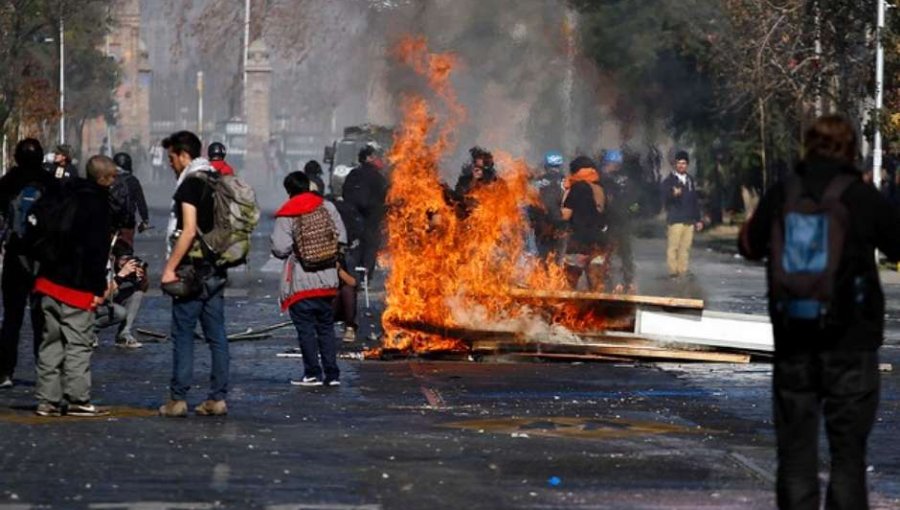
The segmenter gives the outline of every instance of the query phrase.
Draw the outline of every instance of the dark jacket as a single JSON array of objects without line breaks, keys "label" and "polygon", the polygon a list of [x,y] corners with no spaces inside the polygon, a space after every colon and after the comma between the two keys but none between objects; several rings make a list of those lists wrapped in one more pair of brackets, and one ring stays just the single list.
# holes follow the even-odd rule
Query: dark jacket
[{"label": "dark jacket", "polygon": [[561,236],[564,232],[566,223],[562,218],[561,213],[563,190],[562,183],[563,177],[560,172],[548,171],[539,179],[534,182],[533,186],[537,191],[541,206],[530,206],[527,211],[536,235],[540,238],[553,238]]},{"label": "dark jacket", "polygon": [[629,224],[632,216],[636,215],[639,208],[639,197],[629,177],[621,170],[620,170],[613,173],[604,173],[601,178],[601,183],[606,195],[606,211],[612,229],[616,230]]},{"label": "dark jacket", "polygon": [[[16,199],[24,187],[35,183],[45,189],[44,194],[51,194],[59,183],[41,167],[30,168],[14,167],[0,179],[0,212],[8,222],[12,220],[9,216],[11,202]],[[18,250],[19,239],[12,235],[6,239],[6,250],[14,251]]]},{"label": "dark jacket", "polygon": [[[796,352],[826,350],[868,350],[876,348],[882,344],[884,319],[884,298],[875,261],[875,248],[879,249],[892,260],[900,259],[900,213],[889,204],[874,187],[867,185],[860,180],[851,184],[843,194],[841,200],[849,212],[850,224],[836,277],[834,294],[836,317],[831,318],[823,332],[818,324],[798,323],[788,324],[777,314],[770,295],[769,309],[772,320],[777,354]],[[784,185],[780,183],[773,186],[761,200],[752,218],[742,228],[739,245],[742,256],[752,260],[761,260],[769,254],[771,230],[774,221],[781,221],[781,212],[785,199]],[[832,178],[842,173],[860,175],[854,167],[827,160],[814,160],[799,165],[796,172],[801,177],[804,189],[817,200],[821,197]],[[767,267],[768,277],[771,289],[771,267]]]},{"label": "dark jacket", "polygon": [[147,204],[140,180],[131,172],[122,169],[121,175],[127,188],[130,197],[129,204],[130,209],[127,213],[127,218],[126,226],[133,229],[136,224],[136,212],[143,222],[149,222],[149,213]]},{"label": "dark jacket", "polygon": [[[701,218],[699,203],[699,198],[695,179],[687,173],[686,185],[682,183],[673,171],[661,182],[661,192],[667,212],[667,224],[673,224],[680,223],[693,224],[699,222]],[[681,189],[681,196],[675,196],[674,191],[675,187]]]},{"label": "dark jacket", "polygon": [[62,192],[64,196],[73,196],[77,199],[71,230],[79,235],[67,236],[64,247],[60,250],[71,255],[61,258],[57,264],[41,264],[38,276],[60,286],[77,291],[88,292],[97,296],[103,295],[107,286],[107,267],[110,251],[111,233],[108,191],[93,182],[81,179],[71,179]]},{"label": "dark jacket", "polygon": [[385,205],[388,185],[386,180],[381,171],[376,166],[366,163],[351,171],[344,182],[342,193],[344,202],[360,219],[365,228],[367,234],[375,235],[379,233],[386,209]]}]

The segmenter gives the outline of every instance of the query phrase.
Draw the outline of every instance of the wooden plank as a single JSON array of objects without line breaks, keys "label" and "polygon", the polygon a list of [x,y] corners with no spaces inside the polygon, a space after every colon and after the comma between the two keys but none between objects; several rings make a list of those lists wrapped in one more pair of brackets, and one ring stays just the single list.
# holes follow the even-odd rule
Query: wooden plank
[{"label": "wooden plank", "polygon": [[524,289],[519,288],[510,288],[509,295],[516,298],[562,300],[591,301],[601,301],[617,303],[647,305],[671,308],[679,308],[703,310],[705,301],[699,299],[619,294],[572,291]]},{"label": "wooden plank", "polygon": [[616,355],[637,358],[668,359],[728,363],[749,363],[750,359],[750,354],[745,354],[718,352],[680,350],[673,349],[653,348],[626,347],[602,347],[595,351],[602,354]]},{"label": "wooden plank", "polygon": [[625,362],[631,362],[635,359],[627,357],[590,354],[560,353],[543,353],[521,352],[512,352],[503,355],[519,357],[540,358],[548,359],[569,360],[604,361]]},{"label": "wooden plank", "polygon": [[695,350],[672,348],[660,345],[652,345],[652,340],[640,339],[623,339],[623,342],[602,342],[568,343],[557,344],[553,343],[487,341],[477,341],[472,343],[472,351],[476,353],[504,353],[515,354],[528,352],[538,354],[572,354],[597,355],[630,358],[684,360],[731,363],[749,363],[750,354],[712,351],[701,346],[695,347]]}]

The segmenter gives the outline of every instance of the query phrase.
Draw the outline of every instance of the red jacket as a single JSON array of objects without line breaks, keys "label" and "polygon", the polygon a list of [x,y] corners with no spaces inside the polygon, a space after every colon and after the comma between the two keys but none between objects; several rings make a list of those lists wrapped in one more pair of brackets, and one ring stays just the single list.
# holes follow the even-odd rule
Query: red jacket
[{"label": "red jacket", "polygon": [[235,175],[234,169],[224,160],[213,160],[215,161],[210,161],[210,165],[221,175]]}]

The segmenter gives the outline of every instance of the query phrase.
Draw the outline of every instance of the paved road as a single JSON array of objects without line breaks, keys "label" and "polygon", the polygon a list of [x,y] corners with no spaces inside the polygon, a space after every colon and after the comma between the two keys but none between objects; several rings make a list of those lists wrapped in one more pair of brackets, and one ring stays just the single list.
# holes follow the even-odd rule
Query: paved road
[{"label": "paved road", "polygon": [[[406,360],[386,362],[341,360],[344,385],[339,388],[298,389],[287,382],[300,374],[297,359],[275,357],[296,342],[290,330],[280,330],[269,340],[233,343],[229,418],[166,420],[152,415],[165,396],[171,360],[171,345],[154,342],[133,353],[115,349],[107,332],[94,357],[95,400],[113,407],[113,417],[94,419],[41,419],[32,414],[33,371],[26,339],[18,386],[0,394],[0,510],[42,508],[271,508],[276,509],[543,508],[772,508],[773,437],[769,415],[769,365],[663,364],[483,363]],[[697,249],[693,280],[676,284],[660,277],[661,240],[637,242],[642,291],[703,295],[711,308],[762,313],[762,269],[720,252]],[[900,449],[895,447],[900,381],[896,371],[883,374],[883,401],[869,456],[875,508],[900,508]],[[274,274],[257,271],[236,274],[226,312],[230,332],[283,320],[274,306]],[[169,305],[162,296],[150,296],[140,327],[166,331]],[[199,345],[195,381],[202,387],[209,369],[205,348]],[[883,360],[900,369],[900,350],[895,339],[883,351]],[[889,284],[890,316],[898,316],[900,284]],[[263,249],[254,256],[254,268],[265,265]],[[203,399],[202,388],[194,389],[191,402]],[[143,240],[141,248],[149,254],[153,238]],[[888,338],[897,338],[900,332],[893,324]]]}]

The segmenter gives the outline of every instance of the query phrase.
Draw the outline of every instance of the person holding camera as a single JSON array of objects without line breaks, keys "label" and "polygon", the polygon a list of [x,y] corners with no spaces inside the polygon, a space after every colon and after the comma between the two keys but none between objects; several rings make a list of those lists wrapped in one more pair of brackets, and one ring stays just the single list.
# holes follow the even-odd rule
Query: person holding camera
[{"label": "person holding camera", "polygon": [[115,274],[110,284],[107,299],[97,308],[95,325],[98,330],[115,325],[119,325],[116,337],[116,346],[128,349],[134,349],[141,348],[143,344],[136,339],[132,332],[132,326],[139,310],[145,293],[149,285],[146,262],[132,254],[126,243],[118,243],[114,249],[114,258],[113,266]]}]

